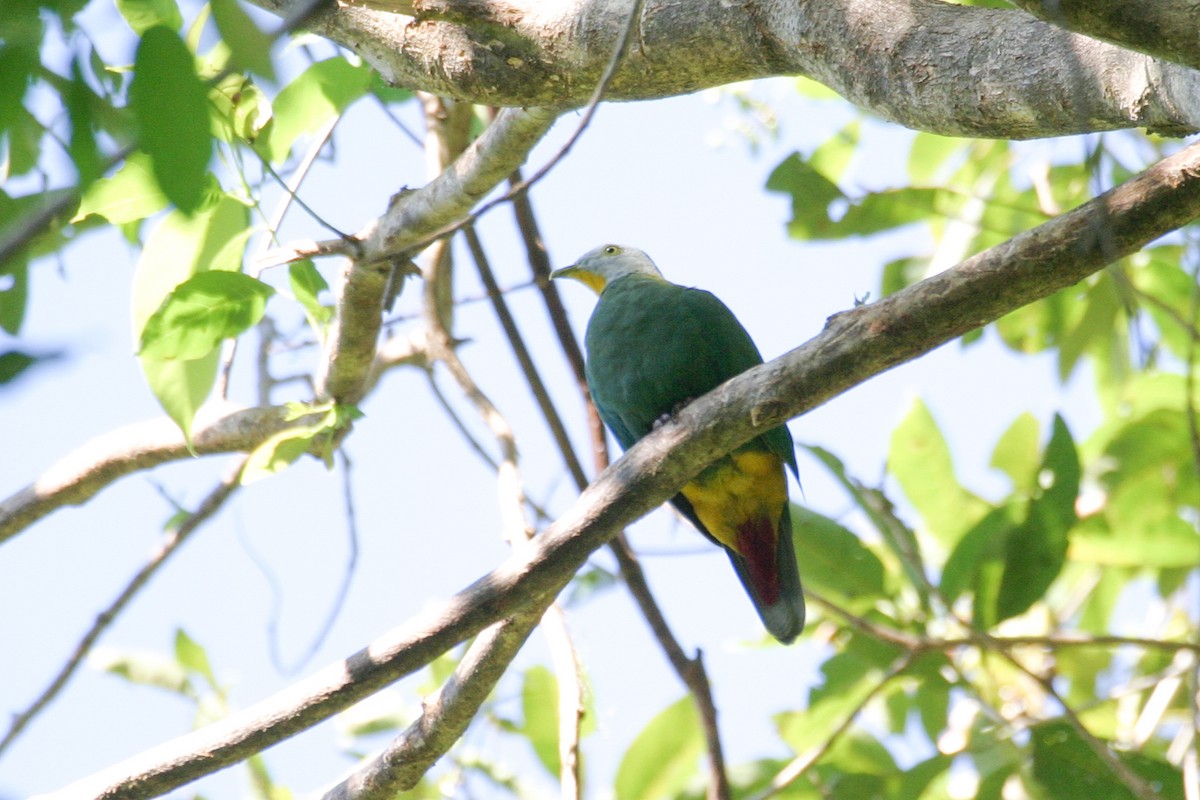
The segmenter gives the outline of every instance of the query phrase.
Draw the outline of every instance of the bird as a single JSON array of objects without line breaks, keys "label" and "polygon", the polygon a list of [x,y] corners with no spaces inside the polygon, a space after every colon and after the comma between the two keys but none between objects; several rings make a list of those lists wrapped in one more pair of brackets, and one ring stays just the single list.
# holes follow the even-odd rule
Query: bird
[{"label": "bird", "polygon": [[[572,265],[553,271],[550,277],[575,279],[600,296],[585,331],[585,376],[597,411],[622,448],[626,450],[692,401],[764,360],[749,334],[724,303],[708,291],[678,285],[666,280],[648,255],[635,247],[606,243],[587,252]],[[685,485],[670,502],[698,531],[725,551],[767,631],[782,644],[791,644],[804,629],[805,606],[794,545],[785,469],[799,479],[792,438],[785,425],[765,432],[716,461]]]}]

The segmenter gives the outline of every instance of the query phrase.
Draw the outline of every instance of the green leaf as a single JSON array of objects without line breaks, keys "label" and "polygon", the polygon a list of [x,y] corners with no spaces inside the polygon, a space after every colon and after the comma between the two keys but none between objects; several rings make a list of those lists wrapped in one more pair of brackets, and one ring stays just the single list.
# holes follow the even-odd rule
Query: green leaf
[{"label": "green leaf", "polygon": [[70,135],[68,149],[77,172],[80,186],[86,186],[100,177],[102,170],[102,161],[95,134],[96,123],[91,105],[98,101],[85,80],[78,59],[72,61],[71,82],[63,97],[70,122]]},{"label": "green leaf", "polygon": [[1037,479],[1038,454],[1038,421],[1032,414],[1025,412],[1014,420],[1007,430],[1002,434],[993,451],[989,465],[1004,472],[1010,479],[1015,491],[1030,494]]},{"label": "green leaf", "polygon": [[238,200],[225,196],[214,205],[190,217],[178,212],[169,213],[150,232],[138,261],[133,283],[132,302],[134,340],[140,340],[145,323],[175,288],[192,275],[209,269],[240,270],[246,238],[250,234],[248,208]]},{"label": "green leaf", "polygon": [[973,588],[976,594],[976,620],[980,628],[987,629],[994,620],[994,598],[1001,572],[1006,543],[1017,528],[1024,504],[1013,502],[990,512],[962,536],[948,558],[942,571],[940,587],[947,600],[952,602],[968,589]]},{"label": "green leaf", "polygon": [[1132,277],[1136,286],[1146,297],[1140,301],[1141,307],[1151,316],[1160,332],[1162,342],[1181,359],[1188,359],[1191,342],[1192,328],[1185,322],[1192,317],[1190,307],[1195,289],[1194,277],[1184,268],[1184,258],[1192,258],[1179,246],[1160,246],[1137,255],[1144,257],[1145,263],[1133,272]]},{"label": "green leaf", "polygon": [[[793,219],[788,223],[788,234],[794,238],[827,239],[870,234],[926,220],[933,213],[945,214],[952,203],[961,203],[961,197],[956,193],[940,189],[906,188],[874,192],[857,199],[850,198],[814,164],[794,153],[776,167],[767,181],[767,190],[791,194]],[[844,152],[838,151],[823,159],[833,168],[837,169]]]},{"label": "green leaf", "polygon": [[305,259],[289,265],[289,282],[293,297],[304,307],[310,325],[322,339],[326,328],[334,314],[333,308],[322,304],[319,299],[321,292],[328,290],[328,285],[311,260]]},{"label": "green leaf", "polygon": [[177,660],[188,672],[197,674],[204,678],[209,686],[216,687],[217,683],[206,650],[182,629],[177,629],[174,642],[175,656]]},{"label": "green leaf", "polygon": [[[1067,722],[1052,720],[1035,725],[1032,730],[1033,776],[1054,800],[1133,800],[1135,795]],[[1156,796],[1168,800],[1185,800],[1182,774],[1169,764],[1134,753],[1117,754],[1129,767],[1147,783]]]},{"label": "green leaf", "polygon": [[884,266],[880,291],[882,296],[886,297],[922,280],[927,276],[930,265],[929,257],[905,257],[888,262]]},{"label": "green leaf", "polygon": [[269,98],[252,80],[239,73],[232,73],[212,87],[209,96],[212,111],[213,133],[225,141],[255,143],[271,120],[272,108]]},{"label": "green leaf", "polygon": [[183,19],[175,0],[115,0],[118,11],[135,33],[141,36],[154,26],[163,26],[177,32],[182,27]]},{"label": "green leaf", "polygon": [[220,351],[214,350],[202,358],[183,361],[170,361],[143,358],[139,360],[147,384],[166,413],[181,428],[190,449],[192,424],[196,413],[207,398],[215,382],[219,367]]},{"label": "green leaf", "polygon": [[525,671],[522,693],[523,725],[522,732],[529,741],[542,765],[556,778],[560,775],[561,767],[559,751],[558,709],[559,705],[557,680],[551,671],[544,666],[536,665]]},{"label": "green leaf", "polygon": [[907,168],[910,179],[915,184],[928,184],[939,182],[939,176],[944,176],[946,167],[953,157],[965,153],[970,144],[970,140],[942,136],[930,133],[918,132],[914,137],[909,153]]},{"label": "green leaf", "polygon": [[884,594],[884,568],[877,556],[863,545],[857,536],[837,522],[798,505],[791,505],[793,534],[798,558],[805,566],[805,580],[808,585],[855,607],[869,607]]},{"label": "green leaf", "polygon": [[132,683],[156,687],[191,698],[195,696],[185,668],[176,660],[155,652],[128,650],[118,650],[114,648],[98,647],[88,657],[88,663],[92,668],[121,677]]},{"label": "green leaf", "polygon": [[325,431],[324,426],[315,425],[284,430],[270,436],[254,449],[248,458],[243,468],[240,478],[241,485],[247,485],[279,473],[312,449],[315,439]]},{"label": "green leaf", "polygon": [[1022,614],[1042,596],[1062,570],[1068,547],[1068,533],[1077,520],[1074,508],[1080,482],[1080,468],[1074,442],[1062,418],[1056,415],[1051,438],[1047,446],[1039,474],[1042,491],[1032,502],[1025,523],[1017,527],[1007,539],[1004,572],[997,599],[997,622]]},{"label": "green leaf", "polygon": [[231,55],[231,64],[239,69],[252,72],[273,81],[274,73],[270,52],[273,41],[273,37],[258,28],[250,17],[240,6],[237,0],[211,0],[213,18],[221,37],[229,48]]},{"label": "green leaf", "polygon": [[636,738],[622,758],[615,780],[615,794],[618,800],[652,800],[676,796],[697,773],[698,761],[704,747],[700,721],[691,696],[685,696],[658,714]]},{"label": "green leaf", "polygon": [[198,273],[177,286],[147,322],[142,331],[140,355],[145,358],[189,360],[202,357],[218,346],[225,338],[234,338],[257,323],[263,316],[267,300],[274,292],[273,288],[256,279],[238,272],[215,270]]},{"label": "green leaf", "polygon": [[22,373],[38,361],[38,358],[22,351],[8,350],[0,354],[0,386],[13,381]]},{"label": "green leaf", "polygon": [[1086,309],[1076,324],[1068,325],[1059,345],[1058,362],[1059,379],[1063,382],[1067,381],[1085,352],[1092,352],[1094,356],[1104,356],[1117,344],[1118,337],[1114,335],[1114,327],[1123,322],[1123,304],[1114,282],[1107,272],[1101,272],[1082,300]]},{"label": "green leaf", "polygon": [[[1086,520],[1072,532],[1069,551],[1071,560],[1111,567],[1162,569],[1175,568],[1194,568],[1200,551],[1200,535],[1194,527],[1178,516],[1160,517],[1128,526],[1114,527],[1102,516],[1098,515]],[[1134,487],[1132,493],[1134,499],[1132,505],[1144,508],[1146,494]],[[1147,481],[1146,492],[1155,490],[1153,481]]]},{"label": "green leaf", "polygon": [[808,451],[824,465],[850,495],[860,510],[865,513],[878,533],[899,562],[910,582],[916,588],[926,606],[928,590],[919,543],[913,531],[898,518],[891,502],[882,491],[865,487],[849,475],[843,463],[836,456],[820,447],[801,444],[802,448]]},{"label": "green leaf", "polygon": [[166,27],[155,26],[145,32],[137,50],[129,103],[139,124],[141,148],[151,157],[154,176],[166,196],[182,211],[189,214],[199,209],[205,198],[207,167],[212,154],[212,145],[205,88],[195,71],[191,52],[175,32]]},{"label": "green leaf", "polygon": [[345,58],[335,57],[312,65],[280,91],[273,104],[273,118],[260,142],[264,144],[266,157],[275,164],[286,159],[294,143],[301,135],[318,130],[343,111],[350,103],[364,95],[371,84],[372,71],[368,66],[352,66]]},{"label": "green leaf", "polygon": [[319,420],[310,424],[290,427],[273,435],[260,444],[249,456],[240,476],[240,483],[246,485],[281,472],[305,454],[310,452],[321,457],[330,469],[333,465],[333,447],[339,438],[338,434],[351,426],[363,414],[356,407],[332,402],[318,404],[289,403],[287,421],[296,421],[306,416],[323,413]]},{"label": "green leaf", "polygon": [[140,153],[133,153],[119,170],[110,177],[101,179],[89,186],[82,199],[79,208],[71,222],[76,223],[91,215],[100,216],[117,225],[144,219],[164,209],[170,201],[160,188],[153,175],[153,167],[149,158]]},{"label": "green leaf", "polygon": [[827,219],[827,208],[835,201],[845,199],[845,195],[835,182],[831,181],[797,153],[793,153],[774,169],[768,179],[766,187],[769,191],[790,194],[792,198],[794,217],[807,217],[814,214],[818,218]]},{"label": "green leaf", "polygon": [[19,332],[24,320],[28,299],[28,263],[23,259],[15,259],[0,267],[0,329],[14,336]]},{"label": "green leaf", "polygon": [[[176,211],[169,214],[153,228],[139,258],[133,281],[132,302],[133,329],[136,340],[140,341],[142,331],[149,319],[175,287],[193,274],[210,269],[239,268],[248,232],[248,214],[245,206],[234,198],[224,197],[217,203],[190,217]],[[190,446],[192,418],[205,399],[216,377],[219,353],[215,350],[202,358],[189,361],[166,361],[154,358],[139,359],[150,387],[168,415],[180,426]]]},{"label": "green leaf", "polygon": [[818,173],[831,181],[836,181],[842,176],[856,152],[860,139],[861,126],[859,120],[854,120],[824,141],[808,158],[807,163]]},{"label": "green leaf", "polygon": [[909,412],[893,432],[888,457],[889,468],[895,476],[906,496],[920,514],[930,534],[945,548],[951,549],[966,531],[976,524],[990,509],[986,503],[962,487],[956,479],[948,445],[926,405],[918,399],[914,401]]}]

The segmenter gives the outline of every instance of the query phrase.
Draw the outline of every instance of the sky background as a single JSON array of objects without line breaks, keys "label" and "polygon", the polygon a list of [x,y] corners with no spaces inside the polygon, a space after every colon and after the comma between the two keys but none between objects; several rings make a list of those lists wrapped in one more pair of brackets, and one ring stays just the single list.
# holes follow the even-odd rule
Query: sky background
[{"label": "sky background", "polygon": [[[390,374],[362,405],[365,415],[347,441],[360,553],[352,588],[333,631],[296,674],[280,673],[270,660],[272,616],[286,665],[302,658],[332,604],[349,551],[341,468],[331,474],[312,459],[246,489],[188,543],[102,638],[103,647],[170,653],[177,627],[202,644],[237,705],[245,707],[347,654],[469,584],[509,554],[500,537],[495,480],[432,398],[423,372],[406,368]],[[735,104],[710,93],[650,103],[604,105],[572,153],[533,190],[532,199],[553,264],[563,266],[601,242],[620,242],[646,249],[670,280],[711,290],[733,309],[769,359],[818,334],[826,317],[878,292],[881,264],[926,246],[922,231],[833,245],[793,241],[786,234],[790,198],[764,191],[769,171],[793,150],[806,153],[855,116],[847,105],[801,99],[790,80],[779,79],[753,89],[779,116],[780,132],[753,147],[731,128]],[[160,413],[132,355],[128,297],[137,252],[108,230],[34,266],[23,346],[63,355],[0,392],[0,496],[9,496],[87,440]],[[44,687],[86,629],[155,548],[174,501],[192,509],[229,468],[229,457],[208,457],[125,477],[84,506],[57,511],[0,550],[0,714],[22,710]],[[1062,391],[1049,357],[1013,357],[990,335],[966,351],[957,342],[871,381],[790,424],[796,442],[819,445],[842,457],[853,474],[871,485],[881,480],[891,430],[918,396],[928,403],[949,439],[963,482],[986,496],[999,496],[1007,484],[986,466],[996,439],[1018,414],[1029,410],[1045,423],[1061,409],[1078,440],[1096,420],[1085,374]],[[771,711],[802,708],[823,648],[811,635],[790,648],[770,646],[724,555],[661,509],[629,531],[659,601],[686,650],[702,649],[713,684],[730,764],[765,755],[786,757],[769,724]],[[50,790],[189,730],[195,709],[173,696],[85,668],[0,762],[0,798]],[[567,619],[593,692],[597,730],[583,742],[591,796],[606,797],[621,756],[645,723],[684,692],[623,589],[617,587],[570,611]],[[357,105],[336,130],[335,162],[319,164],[301,190],[305,201],[341,230],[355,231],[383,210],[397,188],[424,183],[424,155],[371,104]],[[456,322],[462,358],[517,433],[527,491],[541,505],[560,514],[577,496],[487,303],[463,304]],[[523,288],[507,297],[586,463],[584,412],[536,292]],[[339,753],[336,725],[329,722],[266,753],[275,778],[304,796],[354,763]],[[842,188],[851,193],[901,184],[911,134],[873,121]],[[523,284],[529,272],[505,205],[484,217],[479,231],[503,286]],[[804,492],[792,485],[793,498],[853,526],[849,500],[814,461],[799,453]],[[506,756],[524,775],[538,772],[521,740],[476,730],[466,745]],[[237,767],[180,790],[175,796],[235,797],[244,793],[244,771]],[[567,114],[534,152],[529,171],[550,159],[581,119]],[[559,287],[580,337],[595,298],[585,286]],[[490,453],[496,447],[446,374],[438,383]],[[518,685],[503,683],[491,712],[519,718]],[[327,238],[311,220],[294,210],[284,238]],[[387,696],[412,712],[419,708],[418,679],[401,682]],[[232,399],[253,403],[253,376],[244,363],[235,370]],[[473,265],[460,257],[457,295],[479,296]],[[517,664],[548,663],[544,641],[535,633]],[[410,281],[397,306],[400,315],[416,310],[421,286]],[[317,353],[308,348],[289,357],[300,370],[312,370]],[[303,388],[277,389],[275,402],[304,398]],[[1045,157],[1061,144],[1030,148],[1030,162]],[[419,132],[415,103],[399,112]],[[340,264],[326,259],[318,267],[331,281]],[[280,297],[268,309],[295,316]]]}]

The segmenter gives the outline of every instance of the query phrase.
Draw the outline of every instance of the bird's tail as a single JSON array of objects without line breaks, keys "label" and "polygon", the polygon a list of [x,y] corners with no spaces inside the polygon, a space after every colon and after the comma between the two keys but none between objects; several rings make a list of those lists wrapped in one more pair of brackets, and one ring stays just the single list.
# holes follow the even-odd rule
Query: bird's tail
[{"label": "bird's tail", "polygon": [[791,644],[802,632],[805,621],[805,606],[793,540],[789,505],[785,503],[778,527],[774,526],[766,519],[748,521],[739,532],[739,544],[746,555],[740,555],[729,548],[725,548],[738,576],[751,599],[766,629],[783,644]]}]

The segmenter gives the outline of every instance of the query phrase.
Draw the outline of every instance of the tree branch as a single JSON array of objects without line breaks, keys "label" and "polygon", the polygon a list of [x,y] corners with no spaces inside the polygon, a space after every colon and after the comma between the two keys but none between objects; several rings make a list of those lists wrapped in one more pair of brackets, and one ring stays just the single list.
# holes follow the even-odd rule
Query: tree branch
[{"label": "tree branch", "polygon": [[1195,34],[1197,19],[1197,7],[1194,0],[1052,0],[1009,0],[1016,6],[1046,22],[1164,60],[1200,69],[1200,55]]},{"label": "tree branch", "polygon": [[[0,544],[55,510],[65,506],[82,504],[119,478],[169,462],[191,457],[179,428],[173,421],[163,417],[126,426],[95,438],[54,464],[31,484],[0,503]],[[216,417],[203,411],[193,432],[195,452],[200,455],[231,452],[248,452],[270,436],[291,427],[313,424],[321,417],[317,414],[290,421],[285,407],[257,407],[232,411]]]},{"label": "tree branch", "polygon": [[462,735],[541,617],[535,611],[524,611],[489,628],[473,643],[447,682],[432,696],[424,699],[421,716],[375,758],[323,795],[322,800],[391,800],[399,792],[413,789],[425,773]]},{"label": "tree branch", "polygon": [[360,232],[355,241],[356,254],[340,275],[337,314],[328,334],[321,372],[318,378],[318,395],[357,403],[368,384],[381,322],[383,300],[394,260],[407,258],[406,251],[461,218],[482,198],[523,162],[532,148],[549,129],[557,116],[553,111],[534,109],[506,109],[454,163],[421,189],[397,195],[388,211]]},{"label": "tree branch", "polygon": [[[501,618],[529,609],[543,610],[594,550],[629,524],[667,500],[707,464],[766,430],[820,405],[853,386],[1017,308],[1070,285],[1200,215],[1200,145],[1193,145],[1080,207],[886,299],[834,316],[820,335],[783,356],[740,375],[682,409],[674,420],[645,437],[595,480],[571,508],[541,536],[441,606],[416,617],[347,658],[229,718],[169,742],[50,795],[56,798],[142,798],[159,794],[245,758],[323,720],[416,669]],[[1094,233],[1102,221],[1109,234],[1101,241]]]},{"label": "tree branch", "polygon": [[[805,75],[824,83],[860,107],[908,127],[947,135],[1028,138],[1137,127],[1178,135],[1200,130],[1200,73],[1172,61],[1160,60],[1065,30],[1014,9],[979,8],[928,0],[843,0],[815,3],[766,0],[755,2],[648,0],[639,16],[636,41],[604,96],[608,101],[657,99],[739,81],[782,75]],[[346,4],[313,20],[311,29],[359,53],[392,83],[489,105],[570,108],[584,106],[624,25],[628,4],[611,0],[585,0],[552,4],[534,0],[415,0],[411,17]],[[281,14],[297,0],[255,0],[260,6]],[[1174,29],[1193,49],[1188,64],[1200,58],[1188,24]]]}]

